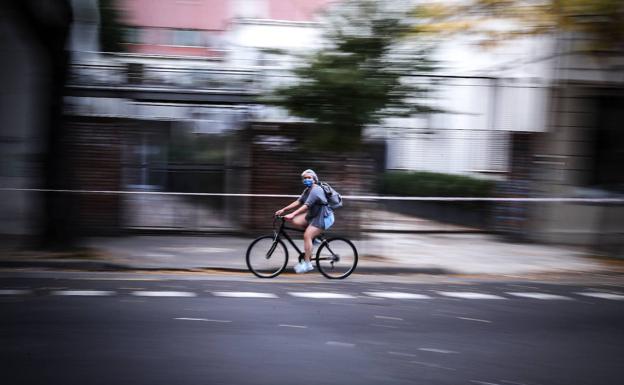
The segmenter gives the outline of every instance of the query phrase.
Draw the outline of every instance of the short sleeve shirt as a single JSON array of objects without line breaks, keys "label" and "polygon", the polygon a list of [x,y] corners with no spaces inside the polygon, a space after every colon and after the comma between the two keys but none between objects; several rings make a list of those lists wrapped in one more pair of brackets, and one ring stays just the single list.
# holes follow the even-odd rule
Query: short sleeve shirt
[{"label": "short sleeve shirt", "polygon": [[306,188],[298,199],[299,202],[308,206],[308,211],[306,217],[308,223],[324,230],[323,220],[327,205],[327,201],[323,189],[317,185],[313,185],[312,187]]}]

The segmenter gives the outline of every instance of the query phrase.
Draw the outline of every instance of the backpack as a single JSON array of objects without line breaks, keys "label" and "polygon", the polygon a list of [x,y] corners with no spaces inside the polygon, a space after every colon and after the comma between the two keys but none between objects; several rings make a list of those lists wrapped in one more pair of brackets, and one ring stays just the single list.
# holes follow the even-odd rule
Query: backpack
[{"label": "backpack", "polygon": [[341,195],[330,185],[326,182],[320,182],[319,185],[323,190],[325,194],[327,201],[328,206],[332,209],[336,209],[342,207],[343,204]]}]

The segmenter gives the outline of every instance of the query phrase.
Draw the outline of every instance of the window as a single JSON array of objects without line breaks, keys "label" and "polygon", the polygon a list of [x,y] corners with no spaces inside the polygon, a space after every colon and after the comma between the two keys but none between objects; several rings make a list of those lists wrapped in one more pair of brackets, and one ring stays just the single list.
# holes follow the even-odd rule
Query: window
[{"label": "window", "polygon": [[622,172],[622,166],[624,163],[624,130],[622,130],[621,124],[624,119],[624,96],[616,95],[607,95],[596,98],[597,112],[597,120],[596,129],[594,132],[594,159],[592,181],[592,185],[611,191],[624,192],[624,172]]},{"label": "window", "polygon": [[133,44],[142,44],[143,42],[143,38],[142,29],[139,27],[126,27],[124,33],[125,31],[124,39],[126,43]]},{"label": "window", "polygon": [[172,44],[178,46],[204,46],[204,38],[201,31],[195,30],[173,30],[173,35]]}]

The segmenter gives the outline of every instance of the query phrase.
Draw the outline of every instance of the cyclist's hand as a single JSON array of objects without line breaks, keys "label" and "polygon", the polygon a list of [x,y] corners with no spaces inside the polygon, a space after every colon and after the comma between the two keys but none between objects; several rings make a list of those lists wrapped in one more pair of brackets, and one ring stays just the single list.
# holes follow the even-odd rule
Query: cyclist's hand
[{"label": "cyclist's hand", "polygon": [[284,216],[284,219],[288,221],[292,221],[295,216],[294,213],[290,213],[290,214]]},{"label": "cyclist's hand", "polygon": [[284,211],[285,210],[281,209],[275,212],[275,216],[280,217],[283,215]]}]

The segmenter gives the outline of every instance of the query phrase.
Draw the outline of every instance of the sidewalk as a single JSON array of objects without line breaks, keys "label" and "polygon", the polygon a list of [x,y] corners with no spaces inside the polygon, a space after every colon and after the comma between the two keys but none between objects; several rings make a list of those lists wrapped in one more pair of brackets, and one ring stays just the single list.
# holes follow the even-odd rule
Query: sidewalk
[{"label": "sidewalk", "polygon": [[[353,240],[361,256],[356,273],[363,274],[474,274],[501,275],[521,275],[545,273],[582,273],[614,272],[614,265],[622,272],[621,264],[609,264],[605,261],[587,256],[582,251],[571,248],[530,244],[517,244],[504,242],[495,236],[487,234],[446,233],[440,234],[375,233],[362,240]],[[238,236],[130,236],[111,238],[90,238],[83,243],[89,252],[78,255],[27,252],[15,253],[3,253],[0,257],[0,268],[51,268],[75,270],[104,271],[162,270],[173,271],[204,271],[209,270],[246,272],[245,251],[252,239]],[[296,263],[292,252],[289,265]]]},{"label": "sidewalk", "polygon": [[[367,231],[362,239],[353,239],[360,256],[356,274],[416,274],[519,275],[558,273],[624,273],[624,262],[594,258],[586,251],[578,248],[524,243],[509,243],[497,236],[476,231],[471,229],[384,211],[369,211],[364,213],[362,226]],[[214,271],[248,272],[245,261],[246,249],[254,237],[215,235],[203,236],[164,235],[160,236],[134,236],[85,239],[83,243],[86,252],[69,254],[26,252],[0,252],[0,268],[33,268],[99,271],[189,271],[193,272]],[[288,272],[292,272],[296,257],[289,245],[290,257]]]}]

